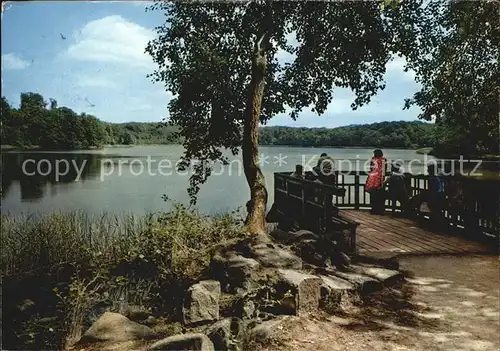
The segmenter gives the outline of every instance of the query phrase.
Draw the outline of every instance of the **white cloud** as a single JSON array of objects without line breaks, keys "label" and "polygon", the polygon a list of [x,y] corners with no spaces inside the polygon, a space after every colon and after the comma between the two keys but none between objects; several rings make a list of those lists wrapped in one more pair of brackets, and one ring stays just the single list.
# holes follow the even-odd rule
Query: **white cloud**
[{"label": "white cloud", "polygon": [[75,85],[81,87],[94,87],[99,88],[97,87],[106,88],[113,88],[117,86],[116,83],[110,80],[103,77],[95,77],[81,75],[77,75]]},{"label": "white cloud", "polygon": [[19,57],[17,54],[13,53],[9,53],[7,54],[2,54],[1,60],[2,65],[2,69],[7,70],[13,70],[24,69],[28,67],[29,65],[28,61],[26,61]]},{"label": "white cloud", "polygon": [[415,78],[415,72],[411,69],[406,72],[404,72],[404,68],[407,62],[404,58],[397,56],[395,56],[386,65],[386,70],[388,73],[392,73],[401,74],[401,77],[408,78],[406,79],[414,80]]},{"label": "white cloud", "polygon": [[154,36],[154,32],[133,22],[129,21],[118,15],[115,15],[88,22],[75,36],[76,43],[70,46],[66,52],[67,56],[75,60],[98,62],[107,62],[126,65],[135,68],[153,68],[153,62],[150,56],[144,53],[145,48],[147,44]]}]

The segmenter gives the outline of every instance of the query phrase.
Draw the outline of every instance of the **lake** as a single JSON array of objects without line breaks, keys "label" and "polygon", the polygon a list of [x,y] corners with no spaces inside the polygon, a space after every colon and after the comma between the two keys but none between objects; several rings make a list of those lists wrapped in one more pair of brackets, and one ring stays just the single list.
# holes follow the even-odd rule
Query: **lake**
[{"label": "lake", "polygon": [[[114,147],[101,149],[65,152],[11,152],[2,154],[2,196],[1,209],[2,213],[10,212],[14,214],[47,212],[57,210],[81,210],[96,214],[104,211],[116,213],[131,212],[136,214],[167,209],[171,205],[162,199],[163,193],[174,201],[189,204],[189,197],[186,190],[189,183],[189,172],[181,173],[175,171],[175,165],[184,149],[178,145],[162,145],[156,146]],[[373,149],[353,148],[322,148],[270,147],[262,146],[260,150],[264,173],[270,197],[269,206],[273,200],[273,172],[292,171],[297,163],[315,166],[320,153],[325,152],[339,162],[341,170],[356,169],[363,169],[365,161],[370,159]],[[214,172],[207,182],[201,186],[197,207],[203,213],[217,213],[232,210],[244,205],[249,198],[249,191],[241,164],[241,156],[230,156],[231,162],[229,166],[216,165]],[[414,150],[395,150],[385,149],[384,154],[390,160],[399,160],[406,165],[413,161],[412,173],[423,172],[425,158],[432,160],[432,156],[419,155]]]}]

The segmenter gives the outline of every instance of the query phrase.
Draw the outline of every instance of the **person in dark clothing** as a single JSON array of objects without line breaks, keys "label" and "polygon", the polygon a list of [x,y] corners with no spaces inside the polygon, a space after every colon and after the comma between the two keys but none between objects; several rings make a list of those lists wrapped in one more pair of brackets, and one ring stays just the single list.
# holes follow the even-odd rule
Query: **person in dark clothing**
[{"label": "person in dark clothing", "polygon": [[400,203],[402,212],[406,212],[409,199],[405,176],[401,169],[401,165],[394,163],[391,167],[391,172],[390,176],[387,181],[388,189],[388,197],[392,203],[392,210],[394,213],[396,202]]},{"label": "person in dark clothing", "polygon": [[323,183],[329,185],[335,185],[336,181],[335,166],[333,158],[332,158],[325,153],[322,153],[318,161],[317,166],[313,168],[314,171],[317,175],[319,180]]},{"label": "person in dark clothing", "polygon": [[374,214],[383,215],[385,211],[385,192],[383,186],[385,175],[385,170],[387,161],[384,157],[381,149],[374,150],[374,155],[371,160],[370,168],[370,172],[366,181],[365,186],[365,191],[370,192],[370,201],[372,206],[371,213]]},{"label": "person in dark clothing", "polygon": [[428,174],[430,175],[429,182],[429,188],[427,198],[427,200],[431,215],[431,218],[436,225],[440,225],[443,218],[443,212],[445,196],[444,191],[444,185],[442,180],[439,176],[437,170],[437,166],[433,164],[428,166]]},{"label": "person in dark clothing", "polygon": [[431,220],[435,226],[440,227],[443,223],[444,218],[443,213],[445,199],[444,184],[437,170],[437,165],[432,164],[427,167],[429,177],[428,184],[428,190],[421,192],[410,199],[408,208],[417,215],[425,213],[428,213]]}]

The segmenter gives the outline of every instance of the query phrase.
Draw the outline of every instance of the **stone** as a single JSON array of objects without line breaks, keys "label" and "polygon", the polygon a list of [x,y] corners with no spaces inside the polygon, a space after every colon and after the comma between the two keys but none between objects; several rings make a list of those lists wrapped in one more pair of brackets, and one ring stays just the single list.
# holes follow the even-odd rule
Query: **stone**
[{"label": "stone", "polygon": [[269,244],[265,244],[257,244],[252,247],[252,252],[255,260],[257,260],[262,266],[272,268],[298,269],[302,269],[302,261],[299,257],[288,251],[270,243]]},{"label": "stone", "polygon": [[403,276],[400,271],[383,268],[377,267],[371,267],[363,265],[361,266],[354,266],[354,269],[358,272],[374,278],[386,284],[390,284],[399,280],[403,278]]},{"label": "stone", "polygon": [[378,280],[374,278],[364,274],[345,272],[335,272],[335,276],[343,279],[348,281],[356,286],[363,292],[371,292],[376,290],[380,288],[381,284]]},{"label": "stone", "polygon": [[246,289],[250,288],[252,275],[255,271],[259,269],[260,265],[255,259],[242,256],[242,255],[232,252],[215,255],[212,259],[211,266],[214,276],[223,283],[224,291],[229,292],[233,292],[240,288]]},{"label": "stone", "polygon": [[279,316],[278,318],[265,321],[257,325],[251,329],[248,334],[249,339],[253,340],[257,342],[264,342],[270,339],[274,336],[276,332],[278,332],[283,329],[283,324],[292,317],[290,316]]},{"label": "stone", "polygon": [[289,287],[293,296],[294,306],[290,306],[294,310],[293,314],[298,315],[309,312],[315,311],[319,308],[319,304],[321,296],[321,286],[323,283],[322,279],[316,276],[292,270],[279,269],[278,271],[285,286]]},{"label": "stone", "polygon": [[335,276],[329,275],[320,275],[320,279],[321,278],[323,282],[322,287],[327,289],[329,291],[327,292],[342,291],[353,291],[355,290],[355,286],[350,282],[344,279]]},{"label": "stone", "polygon": [[165,338],[157,342],[150,346],[147,350],[150,351],[176,351],[180,350],[209,351],[215,351],[214,345],[210,339],[206,335],[199,333],[187,333],[185,334],[180,334]]},{"label": "stone", "polygon": [[78,343],[99,342],[108,341],[117,342],[146,339],[150,339],[156,337],[156,334],[153,330],[146,326],[133,321],[118,313],[106,312],[100,316],[84,334]]},{"label": "stone", "polygon": [[340,307],[355,291],[356,289],[355,285],[341,278],[331,275],[320,275],[321,280],[322,278],[323,283],[321,287],[321,294],[320,307],[324,310],[329,313],[333,313],[337,311]]},{"label": "stone", "polygon": [[188,290],[183,305],[183,320],[185,324],[196,324],[206,322],[214,321],[219,319],[219,304],[221,293],[221,287],[219,281],[209,280],[205,280],[193,285]]},{"label": "stone", "polygon": [[205,334],[209,337],[217,351],[238,351],[242,350],[242,344],[244,332],[242,319],[233,317],[234,318],[225,318],[213,324],[205,330]]}]

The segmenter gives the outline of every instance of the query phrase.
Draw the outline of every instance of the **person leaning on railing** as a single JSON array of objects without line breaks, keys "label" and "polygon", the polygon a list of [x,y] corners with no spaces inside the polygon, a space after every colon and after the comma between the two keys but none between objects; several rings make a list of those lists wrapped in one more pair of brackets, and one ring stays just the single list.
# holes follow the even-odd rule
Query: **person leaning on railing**
[{"label": "person leaning on railing", "polygon": [[365,185],[365,191],[370,194],[370,200],[372,208],[370,213],[374,214],[383,215],[385,211],[384,205],[385,201],[385,193],[383,187],[383,181],[384,183],[386,165],[387,161],[383,154],[381,149],[374,150],[374,155],[371,160],[370,169]]}]

